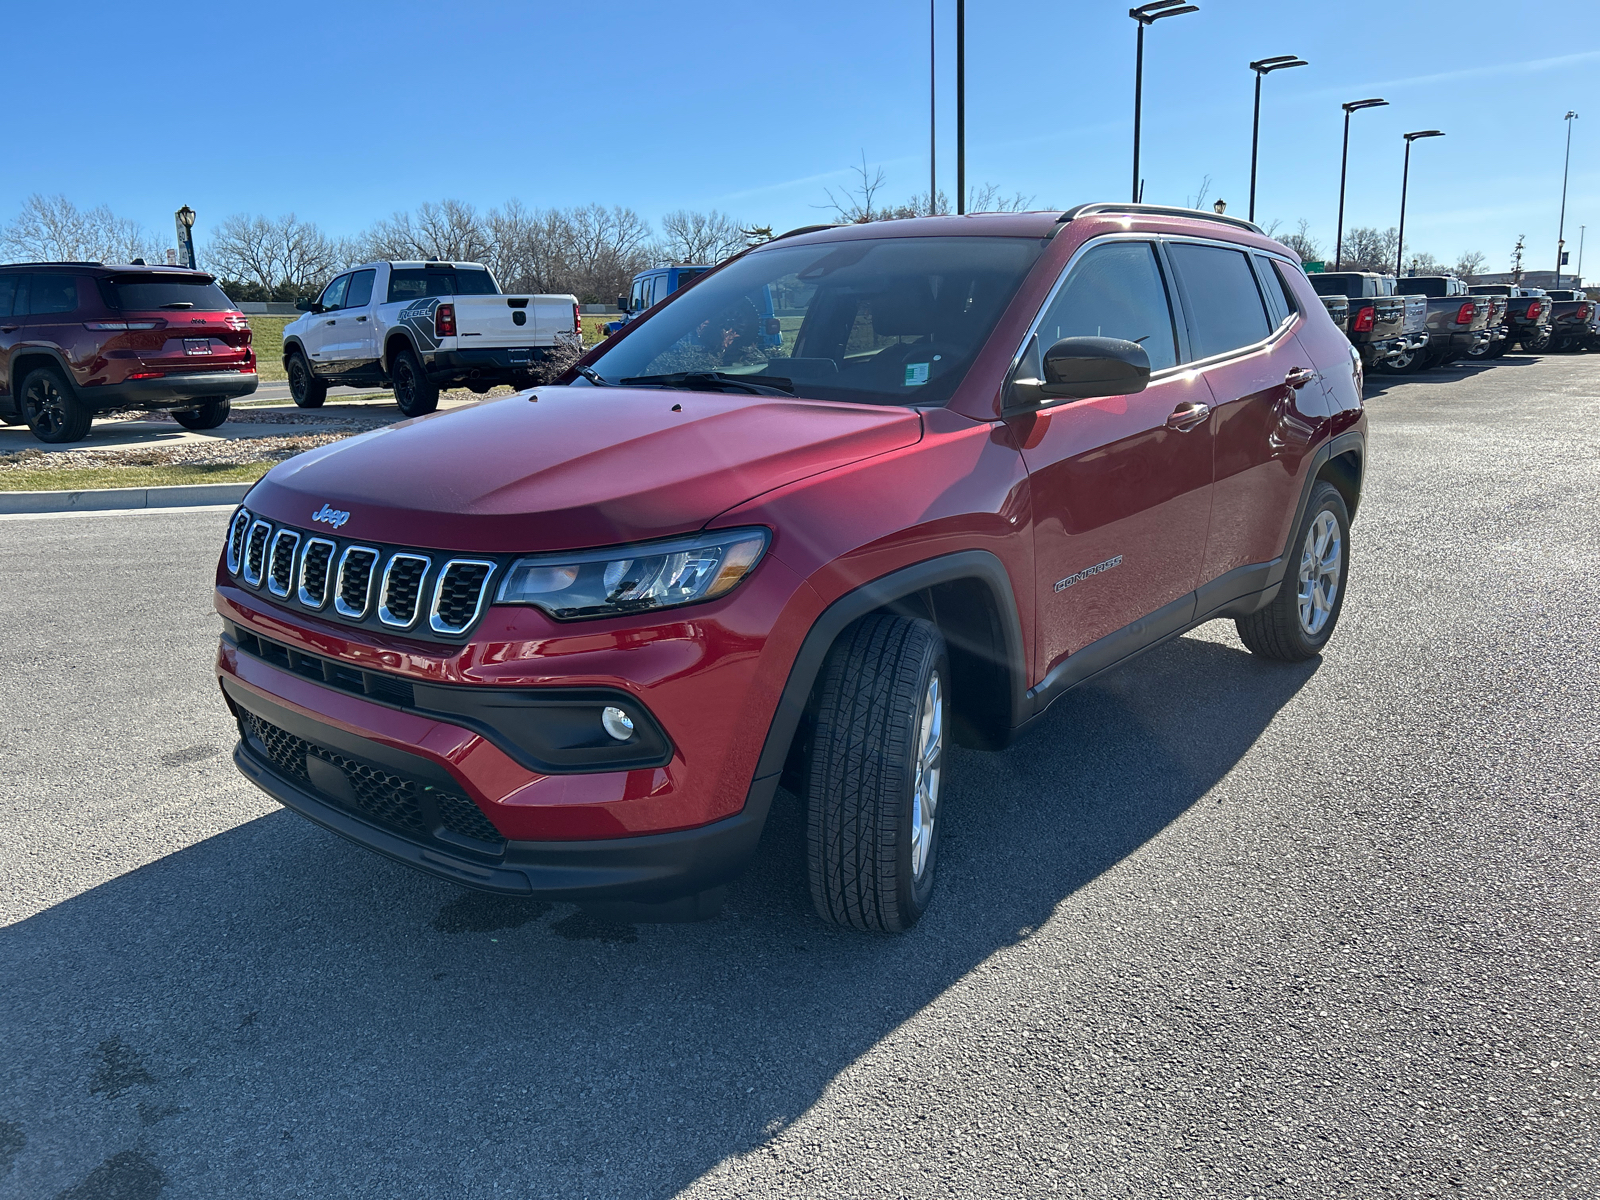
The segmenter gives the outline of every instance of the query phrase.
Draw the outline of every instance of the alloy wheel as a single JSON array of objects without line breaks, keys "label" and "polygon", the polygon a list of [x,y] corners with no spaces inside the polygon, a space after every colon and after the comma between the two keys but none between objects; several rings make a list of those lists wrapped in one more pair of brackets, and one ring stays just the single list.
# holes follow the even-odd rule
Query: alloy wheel
[{"label": "alloy wheel", "polygon": [[47,375],[35,381],[24,397],[23,410],[29,425],[43,439],[59,437],[66,428],[69,418],[66,408],[66,397]]},{"label": "alloy wheel", "polygon": [[1298,616],[1303,633],[1316,637],[1327,624],[1338,592],[1342,570],[1342,537],[1337,519],[1332,512],[1323,509],[1313,521],[1303,545],[1299,569]]},{"label": "alloy wheel", "polygon": [[940,675],[936,669],[930,676],[919,712],[917,750],[912,802],[911,861],[913,879],[921,880],[931,855],[942,773],[943,701]]}]

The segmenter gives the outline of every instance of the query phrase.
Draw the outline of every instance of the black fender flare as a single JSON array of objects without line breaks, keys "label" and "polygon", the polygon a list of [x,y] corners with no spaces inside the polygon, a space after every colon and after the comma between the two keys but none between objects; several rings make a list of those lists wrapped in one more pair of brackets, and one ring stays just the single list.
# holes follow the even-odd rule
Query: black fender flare
[{"label": "black fender flare", "polygon": [[[1276,588],[1281,582],[1294,558],[1295,540],[1309,504],[1311,495],[1324,467],[1333,459],[1354,451],[1361,464],[1356,481],[1356,493],[1358,498],[1363,483],[1366,461],[1366,439],[1359,430],[1349,430],[1330,439],[1315,451],[1289,529],[1283,552],[1268,579],[1271,595],[1264,595],[1263,604],[1270,603],[1276,595]],[[1353,503],[1350,507],[1352,519],[1357,506]]]},{"label": "black fender flare", "polygon": [[[76,377],[67,359],[57,348],[44,345],[25,344],[14,347],[11,355],[9,375],[11,392],[20,413],[20,390],[22,382],[28,373],[39,368],[29,360],[40,358],[47,359],[59,372],[74,396],[80,392]],[[17,366],[19,361],[25,364],[25,369],[19,370]]]},{"label": "black fender flare", "polygon": [[420,363],[424,363],[424,352],[417,344],[410,329],[402,323],[396,323],[384,331],[382,343],[379,348],[379,364],[385,376],[392,375],[393,358],[389,348],[396,338],[403,340]]},{"label": "black fender flare", "polygon": [[[1010,684],[1008,729],[1020,725],[1028,712],[1027,670],[1022,629],[1010,577],[1000,559],[990,551],[973,549],[956,552],[901,568],[859,586],[834,600],[814,621],[796,655],[773,716],[756,767],[747,803],[758,802],[763,812],[776,789],[813,688],[829,649],[847,626],[866,614],[881,610],[895,611],[896,604],[944,584],[974,580],[991,590],[999,627],[994,631],[1002,648]],[[922,616],[922,610],[906,604],[905,615]]]}]

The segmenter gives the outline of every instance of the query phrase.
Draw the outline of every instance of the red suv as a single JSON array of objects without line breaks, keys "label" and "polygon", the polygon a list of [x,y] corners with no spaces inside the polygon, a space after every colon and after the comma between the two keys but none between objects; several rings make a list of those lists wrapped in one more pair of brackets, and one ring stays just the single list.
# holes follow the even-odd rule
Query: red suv
[{"label": "red suv", "polygon": [[937,862],[946,746],[1002,748],[1067,690],[1204,621],[1232,617],[1249,649],[1274,660],[1316,656],[1339,621],[1366,452],[1361,367],[1290,253],[1246,221],[1187,210],[1097,203],[1065,212],[920,219],[796,231],[722,264],[590,352],[558,385],[393,427],[304,454],[270,471],[231,520],[217,576],[221,688],[242,732],[236,764],[279,801],[348,838],[433,874],[482,889],[689,916],[707,913],[752,853],[781,779],[805,804],[811,895],[825,919],[865,929],[906,929],[929,904]]},{"label": "red suv", "polygon": [[249,323],[208,274],[186,269],[92,263],[0,264],[0,421],[12,425],[26,422],[41,442],[70,443],[87,436],[94,413],[122,409],[168,409],[188,429],[213,429],[227,420],[230,399],[256,391],[257,375]]}]

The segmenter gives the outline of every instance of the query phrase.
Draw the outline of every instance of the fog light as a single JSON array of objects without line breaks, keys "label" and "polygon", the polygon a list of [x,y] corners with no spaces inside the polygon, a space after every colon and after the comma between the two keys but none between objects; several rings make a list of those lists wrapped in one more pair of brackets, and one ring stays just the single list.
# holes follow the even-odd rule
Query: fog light
[{"label": "fog light", "polygon": [[634,735],[634,723],[625,711],[616,707],[608,706],[602,710],[602,724],[606,732],[613,738],[619,741],[628,741]]}]

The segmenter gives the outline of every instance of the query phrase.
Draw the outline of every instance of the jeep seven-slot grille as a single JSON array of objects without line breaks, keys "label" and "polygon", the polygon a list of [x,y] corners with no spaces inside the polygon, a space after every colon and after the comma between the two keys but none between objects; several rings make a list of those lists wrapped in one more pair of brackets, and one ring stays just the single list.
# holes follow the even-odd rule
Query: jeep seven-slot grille
[{"label": "jeep seven-slot grille", "polygon": [[[333,805],[412,837],[430,837],[439,828],[501,848],[503,838],[470,798],[403,775],[382,766],[340,752],[296,736],[242,708],[239,715],[246,732],[280,772]],[[320,760],[340,772],[331,778],[336,786],[341,774],[347,787],[327,787],[328,773],[308,766],[308,759]],[[429,819],[429,807],[436,816],[436,822]]]},{"label": "jeep seven-slot grille", "polygon": [[227,569],[239,583],[279,603],[345,622],[427,639],[461,640],[470,633],[489,605],[501,564],[493,558],[439,558],[438,553],[375,545],[338,537],[334,532],[280,525],[241,508],[229,524],[225,556]]}]

